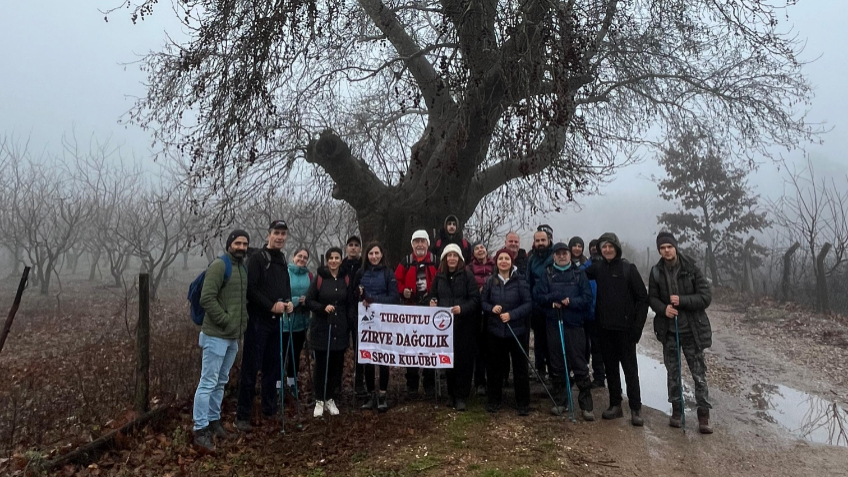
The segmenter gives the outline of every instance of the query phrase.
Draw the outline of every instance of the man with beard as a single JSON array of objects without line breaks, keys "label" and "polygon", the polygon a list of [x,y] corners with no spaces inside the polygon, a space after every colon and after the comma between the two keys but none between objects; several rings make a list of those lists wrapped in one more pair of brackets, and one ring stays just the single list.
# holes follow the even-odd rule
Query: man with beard
[{"label": "man with beard", "polygon": [[249,244],[249,235],[245,230],[236,229],[231,232],[226,241],[226,253],[213,261],[206,271],[199,301],[205,313],[199,337],[199,345],[202,349],[201,377],[195,394],[193,408],[193,422],[194,444],[208,451],[214,450],[213,437],[226,438],[228,434],[221,424],[221,405],[230,370],[236,358],[239,340],[243,335],[248,323],[248,316],[246,307],[247,271],[244,265],[244,260]]},{"label": "man with beard", "polygon": [[[438,262],[436,256],[428,251],[430,243],[429,236],[425,230],[418,230],[413,233],[411,241],[412,253],[403,258],[395,270],[395,277],[397,282],[398,290],[401,295],[403,303],[407,305],[427,306],[433,281],[436,275]],[[417,397],[419,386],[419,367],[407,367],[406,372],[408,398],[413,399]],[[423,369],[423,376],[425,397],[429,399],[435,397],[435,371],[431,369]]]},{"label": "man with beard", "polygon": [[533,301],[533,309],[531,317],[531,327],[534,337],[534,351],[535,367],[541,380],[545,380],[547,375],[550,361],[547,340],[545,311],[540,308],[538,304],[542,302],[542,285],[547,279],[547,269],[553,262],[551,246],[553,232],[549,225],[540,225],[534,235],[533,249],[528,261],[526,274]]},{"label": "man with beard", "polygon": [[276,220],[270,223],[266,245],[251,257],[247,266],[247,308],[249,319],[244,341],[244,349],[239,382],[239,392],[235,426],[239,431],[246,432],[253,430],[250,421],[252,413],[258,371],[262,370],[261,393],[261,408],[263,416],[268,418],[277,413],[276,384],[280,377],[280,354],[279,321],[284,313],[290,313],[295,309],[291,300],[291,291],[287,260],[282,250],[286,243],[288,235],[288,227],[284,220]]},{"label": "man with beard", "polygon": [[619,369],[619,365],[625,376],[632,425],[642,427],[644,423],[641,414],[641,399],[636,346],[641,337],[642,331],[647,318],[648,304],[648,295],[644,282],[635,265],[622,258],[621,244],[615,233],[604,233],[598,241],[603,260],[593,263],[586,271],[588,279],[597,281],[596,319],[605,367],[609,393],[609,408],[601,414],[604,419],[612,419],[623,417],[621,379]]},{"label": "man with beard", "polygon": [[445,219],[444,226],[439,233],[439,237],[431,247],[431,251],[436,257],[440,257],[445,247],[450,244],[456,244],[461,249],[463,261],[466,264],[470,263],[472,256],[472,250],[467,240],[463,238],[463,234],[459,227],[459,223],[458,218],[454,215],[450,215]]}]

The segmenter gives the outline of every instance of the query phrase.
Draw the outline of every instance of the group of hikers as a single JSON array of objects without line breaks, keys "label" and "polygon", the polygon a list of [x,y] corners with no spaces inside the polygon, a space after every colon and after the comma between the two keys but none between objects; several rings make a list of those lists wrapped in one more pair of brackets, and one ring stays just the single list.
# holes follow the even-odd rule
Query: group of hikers
[{"label": "group of hikers", "polygon": [[[214,439],[230,437],[221,422],[221,403],[241,337],[244,341],[235,427],[239,432],[250,432],[258,374],[261,370],[261,413],[268,419],[279,413],[277,391],[298,396],[297,372],[305,343],[313,354],[313,417],[338,414],[346,349],[353,348],[354,393],[364,402],[362,409],[388,410],[389,366],[357,363],[358,302],[445,307],[453,314],[454,367],[445,370],[449,406],[463,412],[470,395],[486,396],[486,411],[498,413],[511,370],[518,416],[530,413],[530,370],[553,401],[552,414],[575,413],[570,386],[578,387],[576,404],[584,421],[595,420],[592,388],[608,388],[609,406],[601,415],[605,420],[623,417],[621,371],[624,376],[632,426],[643,426],[636,346],[641,338],[649,307],[655,311],[654,334],[662,344],[668,376],[668,399],[672,406],[669,426],[681,427],[684,416],[680,372],[682,352],[694,379],[699,432],[712,433],[704,351],[711,346],[711,327],[705,311],[711,301],[711,286],[693,260],[679,252],[675,236],[663,231],[655,238],[660,259],[650,272],[648,289],[636,267],[623,258],[620,240],[614,233],[605,233],[586,247],[580,236],[554,243],[553,228],[543,224],[536,229],[530,254],[520,247],[520,235],[509,231],[502,246],[492,255],[484,242],[470,244],[463,237],[458,217],[450,215],[433,241],[425,229],[412,233],[411,250],[393,269],[388,266],[383,246],[377,240],[363,245],[358,236],[349,237],[345,249],[329,247],[315,275],[308,270],[309,250],[298,247],[289,264],[283,252],[289,234],[284,220],[270,222],[265,245],[249,254],[250,237],[245,230],[232,230],[226,241],[226,252],[206,269],[198,301],[205,312],[198,343],[202,350],[202,371],[194,402],[194,444],[214,450]],[[435,399],[438,380],[435,369],[405,368],[407,398],[417,399],[422,379],[425,399]],[[534,359],[530,364],[531,334]]]}]

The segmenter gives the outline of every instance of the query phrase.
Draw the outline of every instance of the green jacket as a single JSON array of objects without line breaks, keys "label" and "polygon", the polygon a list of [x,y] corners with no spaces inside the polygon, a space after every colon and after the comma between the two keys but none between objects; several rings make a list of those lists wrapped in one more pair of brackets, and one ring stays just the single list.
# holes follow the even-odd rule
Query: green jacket
[{"label": "green jacket", "polygon": [[[699,349],[711,348],[712,342],[712,334],[711,325],[705,310],[711,304],[711,286],[693,260],[678,252],[680,270],[677,275],[677,285],[680,302],[678,308],[680,315],[687,320],[696,344]],[[670,301],[670,292],[662,270],[663,262],[662,257],[652,269],[649,279],[649,301],[651,308],[655,311],[654,328],[655,335],[660,342],[664,342],[667,333],[674,330],[674,320],[665,317],[665,310]]]},{"label": "green jacket", "polygon": [[225,264],[223,260],[219,258],[214,260],[207,270],[200,298],[200,305],[205,309],[205,316],[201,331],[208,336],[226,339],[238,339],[242,337],[247,327],[248,317],[246,305],[247,273],[243,260],[236,259],[231,254],[227,253],[232,263],[232,272],[228,282],[224,285]]}]

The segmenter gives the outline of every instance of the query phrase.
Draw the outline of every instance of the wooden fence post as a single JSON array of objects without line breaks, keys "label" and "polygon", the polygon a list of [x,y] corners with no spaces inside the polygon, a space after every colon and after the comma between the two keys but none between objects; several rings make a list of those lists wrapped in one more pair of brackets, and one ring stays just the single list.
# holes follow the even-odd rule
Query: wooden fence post
[{"label": "wooden fence post", "polygon": [[785,253],[783,257],[783,269],[781,281],[781,302],[787,302],[790,298],[791,265],[791,260],[794,253],[800,248],[800,242],[794,242]]},{"label": "wooden fence post", "polygon": [[146,272],[139,274],[139,310],[136,334],[136,341],[137,357],[134,410],[140,415],[149,411],[149,346],[150,342],[149,309],[150,299],[149,276]]},{"label": "wooden fence post", "polygon": [[6,340],[10,332],[13,321],[21,301],[23,292],[26,285],[30,270],[30,266],[25,266],[12,306],[6,320],[2,331],[0,334],[0,353],[2,350]]}]

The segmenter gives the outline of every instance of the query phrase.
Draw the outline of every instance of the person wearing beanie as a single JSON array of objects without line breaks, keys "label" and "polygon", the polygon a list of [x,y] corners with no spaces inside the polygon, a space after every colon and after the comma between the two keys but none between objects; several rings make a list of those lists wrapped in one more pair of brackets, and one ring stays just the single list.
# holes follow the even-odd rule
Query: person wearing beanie
[{"label": "person wearing beanie", "polygon": [[589,243],[589,257],[594,261],[600,261],[602,258],[598,246],[598,239],[592,239]]},{"label": "person wearing beanie", "polygon": [[[570,248],[566,244],[559,242],[553,246],[553,263],[548,266],[545,279],[539,283],[539,298],[537,304],[545,313],[547,330],[548,346],[551,361],[550,368],[555,404],[551,411],[554,415],[562,415],[567,409],[566,360],[579,390],[578,403],[585,421],[594,421],[593,403],[586,350],[586,334],[583,328],[593,297],[590,285],[583,269],[575,265],[571,258]],[[562,323],[562,334],[559,330]]]},{"label": "person wearing beanie", "polygon": [[712,345],[712,330],[706,311],[711,302],[710,284],[694,261],[679,251],[677,240],[670,232],[659,232],[656,242],[661,258],[652,268],[649,278],[649,304],[656,314],[654,318],[654,332],[657,339],[662,343],[664,363],[667,370],[668,399],[672,406],[672,413],[668,425],[680,428],[683,409],[683,404],[680,400],[679,366],[677,352],[677,338],[673,321],[677,320],[680,349],[688,365],[693,378],[700,433],[711,434],[712,430],[709,422],[711,405],[706,377],[707,372],[704,351]]},{"label": "person wearing beanie", "polygon": [[[403,258],[395,269],[395,276],[399,293],[403,304],[425,306],[429,304],[430,291],[437,272],[439,260],[430,250],[430,238],[426,230],[418,230],[413,233],[411,240],[412,252]],[[418,367],[406,367],[407,397],[411,399],[417,399],[421,372]],[[435,369],[423,369],[423,386],[426,398],[431,399],[435,398]]]},{"label": "person wearing beanie", "polygon": [[253,414],[254,400],[258,374],[261,369],[261,410],[264,418],[271,418],[277,411],[277,393],[276,384],[280,377],[280,355],[279,322],[284,313],[288,314],[294,311],[287,260],[283,252],[288,236],[288,227],[284,220],[274,220],[269,226],[266,242],[260,250],[252,255],[247,265],[247,308],[249,319],[245,337],[239,381],[238,401],[235,426],[239,431],[246,432],[252,430],[250,419]]},{"label": "person wearing beanie", "polygon": [[237,229],[230,233],[226,241],[226,253],[212,262],[206,271],[200,296],[200,304],[206,312],[199,336],[199,345],[202,349],[201,375],[193,403],[193,441],[196,446],[209,450],[214,450],[214,437],[221,439],[229,437],[221,422],[221,405],[230,370],[238,353],[238,344],[248,325],[248,315],[246,307],[247,273],[244,262],[249,244],[249,234],[243,230]]},{"label": "person wearing beanie", "polygon": [[553,262],[551,246],[552,231],[548,225],[540,225],[534,235],[533,250],[528,259],[527,270],[527,280],[533,301],[533,309],[531,317],[531,326],[534,337],[534,354],[537,376],[543,380],[547,380],[548,369],[550,361],[549,356],[547,333],[545,318],[545,312],[537,304],[541,299],[541,283],[547,279],[547,269]]},{"label": "person wearing beanie", "polygon": [[[589,283],[592,290],[593,298],[590,306],[586,312],[586,318],[584,321],[584,329],[586,336],[586,360],[591,362],[591,366],[593,373],[592,388],[601,388],[605,387],[605,369],[599,340],[594,318],[595,312],[597,289],[596,282],[590,279]],[[578,236],[570,238],[568,246],[570,250],[572,264],[580,268],[585,271],[595,261],[600,260],[600,257],[594,258],[588,258],[585,253],[583,239]],[[597,239],[589,243],[594,243],[597,249]]]},{"label": "person wearing beanie", "polygon": [[588,278],[596,281],[597,286],[596,319],[605,367],[609,393],[609,408],[601,414],[604,419],[612,419],[623,417],[622,404],[622,391],[619,367],[624,371],[632,426],[644,426],[644,421],[641,416],[641,399],[636,348],[647,318],[648,298],[644,282],[635,265],[622,258],[621,244],[616,234],[607,232],[599,238],[599,248],[603,259],[593,263],[586,271]]},{"label": "person wearing beanie", "polygon": [[439,237],[431,247],[431,251],[438,257],[442,257],[441,256],[445,247],[450,244],[456,244],[461,250],[463,260],[466,264],[471,261],[472,251],[470,246],[467,240],[463,238],[463,234],[460,227],[460,223],[456,215],[451,214],[446,217],[443,228],[439,232]]},{"label": "person wearing beanie", "polygon": [[[472,245],[472,257],[471,262],[467,264],[467,268],[471,271],[480,290],[482,291],[483,286],[492,275],[495,269],[495,262],[489,257],[486,245],[480,241]],[[487,338],[484,327],[482,312],[480,326],[477,327],[477,356],[475,361],[474,384],[476,390],[476,394],[481,396],[486,394],[486,358]]]},{"label": "person wearing beanie", "polygon": [[446,371],[448,393],[450,405],[458,411],[464,411],[466,407],[465,401],[470,394],[476,348],[475,344],[476,330],[479,325],[480,301],[480,293],[472,273],[465,268],[461,248],[453,243],[446,246],[442,252],[438,273],[432,287],[430,305],[449,308],[454,317],[453,343],[454,347],[454,366]]},{"label": "person wearing beanie", "polygon": [[509,371],[509,355],[514,363],[514,381],[516,401],[519,415],[526,416],[529,412],[530,389],[529,384],[528,364],[524,356],[519,340],[523,343],[529,333],[529,319],[532,308],[531,298],[529,288],[513,264],[512,252],[504,247],[494,255],[497,266],[497,272],[487,279],[481,294],[481,301],[489,353],[487,391],[488,401],[486,409],[492,413],[497,413],[501,406],[505,372]]},{"label": "person wearing beanie", "polygon": [[[353,235],[348,238],[345,248],[346,256],[342,262],[341,268],[344,274],[352,280],[363,265],[362,252],[362,245],[360,237],[356,235]],[[360,364],[356,358],[358,352],[357,348],[358,342],[358,321],[355,317],[348,326],[354,359],[354,389],[355,397],[360,399],[368,396],[365,384],[364,369],[362,364]]]}]

